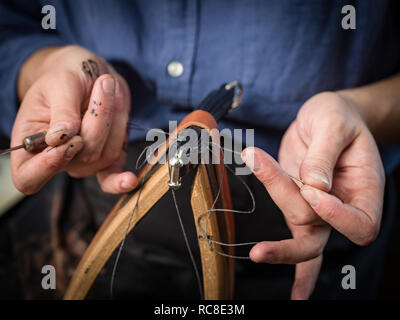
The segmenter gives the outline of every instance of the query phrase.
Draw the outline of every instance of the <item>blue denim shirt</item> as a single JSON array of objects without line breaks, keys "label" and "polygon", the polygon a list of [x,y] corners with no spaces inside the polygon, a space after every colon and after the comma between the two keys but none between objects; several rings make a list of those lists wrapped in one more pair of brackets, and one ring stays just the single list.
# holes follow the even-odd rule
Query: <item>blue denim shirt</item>
[{"label": "blue denim shirt", "polygon": [[[356,0],[352,1],[282,0],[271,1],[257,0],[180,0],[133,0],[129,1],[99,0],[71,1],[53,0],[33,1],[9,0],[0,2],[0,131],[9,136],[17,110],[16,83],[20,67],[27,57],[40,48],[52,45],[78,44],[107,59],[125,76],[132,89],[132,120],[145,126],[167,128],[168,120],[179,120],[207,95],[209,91],[228,81],[239,80],[244,84],[243,107],[227,116],[221,123],[221,127],[255,128],[257,145],[276,157],[282,135],[303,103],[314,94],[323,91],[355,87],[380,80],[400,71],[399,10],[394,1]],[[56,8],[56,31],[43,30],[41,8],[48,3]],[[340,10],[350,2],[356,9],[356,30],[344,30],[340,24],[344,15]],[[400,161],[400,152],[396,146],[381,148],[385,168],[389,171]],[[173,60],[183,64],[183,74],[173,78],[166,69]],[[143,138],[144,132],[132,131],[131,139]]]}]

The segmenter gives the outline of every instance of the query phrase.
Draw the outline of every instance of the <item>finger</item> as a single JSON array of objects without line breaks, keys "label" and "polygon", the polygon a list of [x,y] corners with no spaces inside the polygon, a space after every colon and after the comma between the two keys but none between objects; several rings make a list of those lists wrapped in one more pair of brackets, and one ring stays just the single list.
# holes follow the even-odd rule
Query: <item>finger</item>
[{"label": "finger", "polygon": [[300,167],[300,178],[307,184],[328,192],[332,186],[332,181],[333,171],[340,155],[353,138],[353,133],[347,133],[344,125],[341,125],[342,120],[337,120],[338,125],[335,127],[331,124],[336,122],[331,120],[330,123],[326,125],[325,123],[314,124],[312,129],[310,142],[304,159]]},{"label": "finger", "polygon": [[264,185],[272,199],[281,210],[289,222],[296,225],[301,225],[313,223],[320,223],[321,219],[316,215],[305,200],[300,196],[299,188],[285,172],[281,168],[277,162],[269,155],[260,149],[251,147],[244,149],[242,155],[243,161],[247,164],[254,174]]},{"label": "finger", "polygon": [[[114,105],[113,109],[111,127],[99,160],[90,164],[90,166],[84,165],[78,161],[85,156],[80,156],[79,159],[70,165],[69,170],[70,175],[77,177],[83,177],[96,174],[99,171],[109,167],[120,158],[122,150],[127,143],[127,129],[129,117],[130,103],[130,96],[128,91],[123,88],[124,84],[124,80],[120,77],[116,75]],[[92,114],[88,112],[83,121],[82,127],[86,127],[88,122],[92,121]]]},{"label": "finger", "polygon": [[133,190],[137,185],[138,181],[136,176],[131,172],[122,172],[123,167],[125,163],[127,155],[122,151],[120,159],[109,168],[105,170],[98,172],[97,177],[99,183],[104,193],[116,194],[125,193]]},{"label": "finger", "polygon": [[[301,189],[301,194],[319,216],[326,222],[353,242],[359,245],[366,245],[374,241],[378,234],[380,225],[379,214],[370,214],[350,204],[344,204],[339,198],[310,186],[304,185]],[[367,196],[366,198],[358,197],[357,201],[363,207],[368,207],[369,200]]]},{"label": "finger", "polygon": [[309,298],[313,291],[321,268],[323,258],[322,254],[314,259],[300,263],[296,264],[295,279],[291,293],[291,300],[305,300]]},{"label": "finger", "polygon": [[250,254],[251,260],[258,263],[281,264],[295,264],[313,259],[322,254],[323,249],[325,246],[330,234],[328,226],[324,225],[324,226],[312,226],[300,227],[303,228],[309,228],[310,232],[304,234],[295,238],[278,241],[264,241],[257,244],[251,249]]},{"label": "finger", "polygon": [[17,189],[23,193],[30,195],[37,192],[56,174],[62,171],[65,166],[70,162],[83,147],[83,139],[79,136],[74,136],[69,142],[56,147],[49,147],[40,153],[35,155],[30,159],[24,162],[20,163],[13,161],[13,154],[11,157],[12,174],[14,183]]},{"label": "finger", "polygon": [[81,82],[75,75],[68,73],[63,74],[59,74],[57,79],[53,81],[46,79],[46,83],[43,84],[43,89],[46,94],[46,99],[50,109],[51,118],[48,132],[46,136],[46,143],[50,146],[56,146],[66,142],[71,138],[79,133],[81,121],[81,105],[85,95],[84,89],[82,87]]},{"label": "finger", "polygon": [[88,107],[82,121],[81,132],[80,134],[85,142],[85,148],[78,159],[89,164],[96,162],[100,159],[103,149],[109,135],[113,116],[115,92],[115,80],[113,76],[108,74],[100,76],[95,82]]},{"label": "finger", "polygon": [[126,139],[126,143],[128,142],[127,129],[129,119],[130,103],[130,99],[129,95],[123,92],[120,81],[118,79],[116,82],[115,96],[113,118],[109,135],[105,144],[101,158],[102,158],[102,161],[108,164],[112,164],[119,159],[124,146]]}]

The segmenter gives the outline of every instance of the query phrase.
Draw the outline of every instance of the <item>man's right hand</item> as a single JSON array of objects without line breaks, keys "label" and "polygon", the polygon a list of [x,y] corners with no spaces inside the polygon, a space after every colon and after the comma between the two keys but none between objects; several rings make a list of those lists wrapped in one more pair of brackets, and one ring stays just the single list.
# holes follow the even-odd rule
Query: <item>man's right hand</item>
[{"label": "man's right hand", "polygon": [[132,172],[122,172],[127,156],[124,145],[127,141],[127,129],[130,107],[130,91],[126,82],[109,64],[86,49],[76,46],[69,46],[60,48],[46,48],[38,51],[27,60],[21,69],[18,82],[18,95],[22,102],[12,131],[11,146],[19,145],[25,137],[47,129],[46,142],[49,147],[36,155],[23,151],[16,151],[11,154],[11,165],[14,184],[24,194],[33,194],[39,191],[55,174],[65,171],[73,177],[84,177],[96,175],[103,191],[109,193],[121,193],[131,191],[137,184],[137,177]]}]

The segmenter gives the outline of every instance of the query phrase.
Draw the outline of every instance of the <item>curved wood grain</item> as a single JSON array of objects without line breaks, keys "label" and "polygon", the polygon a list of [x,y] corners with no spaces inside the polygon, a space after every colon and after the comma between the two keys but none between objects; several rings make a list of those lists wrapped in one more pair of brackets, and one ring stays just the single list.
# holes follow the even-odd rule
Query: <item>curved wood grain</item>
[{"label": "curved wood grain", "polygon": [[[204,298],[207,300],[225,300],[233,298],[234,282],[234,260],[225,257],[217,253],[215,250],[229,254],[234,255],[233,247],[222,248],[219,244],[212,244],[213,251],[210,250],[210,246],[205,237],[198,237],[201,256],[203,278]],[[191,202],[194,217],[196,224],[197,236],[202,235],[205,229],[207,219],[198,219],[211,208],[215,199],[215,194],[212,192],[213,188],[207,172],[206,166],[202,164],[198,167],[192,191]],[[233,219],[228,219],[233,217],[229,214],[225,214],[221,219],[221,213],[211,213],[208,221],[207,230],[207,235],[210,239],[224,242],[233,243]],[[222,203],[225,203],[222,208],[231,209],[230,197],[225,198],[226,194],[221,197]],[[218,188],[219,182],[218,176],[216,186]],[[226,188],[223,192],[227,192]]]}]

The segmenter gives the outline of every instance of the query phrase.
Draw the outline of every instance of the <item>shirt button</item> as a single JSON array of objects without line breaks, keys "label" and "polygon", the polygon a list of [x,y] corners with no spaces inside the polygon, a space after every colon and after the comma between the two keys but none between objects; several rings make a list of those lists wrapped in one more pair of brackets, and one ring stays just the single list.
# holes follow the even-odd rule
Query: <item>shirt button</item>
[{"label": "shirt button", "polygon": [[167,68],[168,72],[168,74],[172,77],[179,77],[183,74],[184,70],[183,64],[177,61],[173,61],[169,63]]}]

